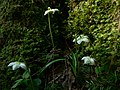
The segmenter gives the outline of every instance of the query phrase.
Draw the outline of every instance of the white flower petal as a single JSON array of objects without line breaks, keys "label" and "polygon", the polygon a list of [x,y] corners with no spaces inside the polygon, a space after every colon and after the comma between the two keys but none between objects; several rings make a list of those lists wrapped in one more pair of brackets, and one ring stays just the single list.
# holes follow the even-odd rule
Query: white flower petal
[{"label": "white flower petal", "polygon": [[48,6],[48,10],[45,11],[44,15],[46,15],[51,12],[54,14],[56,11],[60,11],[57,9],[52,9],[49,7]]},{"label": "white flower petal", "polygon": [[90,63],[89,59],[85,59],[84,62],[84,64],[89,64]]},{"label": "white flower petal", "polygon": [[20,67],[24,69],[26,69],[26,65],[24,63],[20,63]]},{"label": "white flower petal", "polygon": [[84,57],[80,60],[84,60],[84,64],[94,65],[95,63],[95,59],[93,58],[88,57],[90,56],[86,56]]},{"label": "white flower petal", "polygon": [[10,66],[14,66],[12,65],[16,64],[16,62],[12,62],[7,66],[9,67]]},{"label": "white flower petal", "polygon": [[49,10],[47,10],[46,12],[45,10],[44,16],[48,14],[49,12]]},{"label": "white flower petal", "polygon": [[47,10],[46,12],[45,10],[44,16],[51,12],[51,10]]},{"label": "white flower petal", "polygon": [[12,66],[12,70],[15,70],[19,68],[20,67],[19,64],[16,64]]},{"label": "white flower petal", "polygon": [[57,9],[52,9],[53,15],[56,11],[60,11]]},{"label": "white flower petal", "polygon": [[75,42],[75,39],[72,41]]},{"label": "white flower petal", "polygon": [[82,40],[77,40],[77,43],[80,44],[81,44]]},{"label": "white flower petal", "polygon": [[82,41],[86,42],[90,42],[89,41],[87,38],[83,38]]},{"label": "white flower petal", "polygon": [[95,60],[96,59],[92,58],[90,60],[90,65],[94,65],[95,64]]},{"label": "white flower petal", "polygon": [[78,38],[77,36],[77,40],[80,40],[81,39],[80,35]]},{"label": "white flower petal", "polygon": [[[80,36],[76,38],[78,39],[76,39],[78,44],[81,44],[83,42],[89,42],[88,37],[89,36],[80,35]],[[75,39],[72,41],[75,42]]]},{"label": "white flower petal", "polygon": [[81,60],[89,59],[91,57],[88,56],[84,56]]},{"label": "white flower petal", "polygon": [[26,65],[24,63],[18,62],[12,62],[7,66],[12,66],[12,70],[15,70],[21,67],[22,69],[26,69]]}]

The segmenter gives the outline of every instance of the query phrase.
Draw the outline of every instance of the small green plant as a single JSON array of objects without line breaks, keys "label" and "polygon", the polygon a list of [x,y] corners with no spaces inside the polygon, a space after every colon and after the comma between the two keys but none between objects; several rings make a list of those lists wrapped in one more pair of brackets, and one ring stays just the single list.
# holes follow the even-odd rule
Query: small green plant
[{"label": "small green plant", "polygon": [[[21,68],[25,70],[25,71],[22,76],[22,79],[20,79],[16,80],[14,86],[13,84],[12,89],[17,87],[19,85],[24,83],[22,82],[26,82],[26,83],[29,88],[29,90],[35,90],[34,86],[33,85],[33,81],[30,74],[30,69],[26,67],[26,65],[22,62],[11,62],[8,66],[8,67],[12,66],[12,70],[15,70],[21,67]],[[29,80],[30,78],[31,84],[29,84],[31,85],[27,84]],[[31,86],[31,87],[30,88],[30,86]]]},{"label": "small green plant", "polygon": [[[36,90],[37,89],[38,90],[39,88],[40,83],[41,85],[41,80],[39,78],[33,79],[31,77],[31,73],[30,69],[26,67],[26,65],[22,62],[11,62],[8,66],[8,67],[12,66],[12,70],[17,70],[15,69],[21,68],[25,70],[25,71],[22,76],[22,78],[15,81],[15,84],[10,88],[12,89],[16,88],[20,85],[25,85],[27,89],[32,90]],[[43,67],[40,69],[38,73],[39,73],[39,75],[43,73],[44,69],[45,70],[51,65],[56,62],[66,60],[64,59],[58,59],[53,61],[52,61],[48,63]]]},{"label": "small green plant", "polygon": [[48,18],[49,28],[51,40],[53,49],[55,48],[54,44],[53,37],[51,29],[50,18],[50,13],[54,13],[53,14],[57,11],[60,11],[57,9],[52,9],[49,7],[48,6],[48,10],[45,11],[44,15],[47,15],[48,13]]},{"label": "small green plant", "polygon": [[[22,78],[15,81],[15,83],[12,87],[12,89],[14,89],[20,86],[24,85],[25,88],[30,90],[39,90],[39,85],[41,84],[41,80],[38,78],[32,80],[31,75],[30,77],[30,72],[31,72],[29,68],[28,70],[27,70],[23,73]],[[25,86],[26,86],[27,87],[25,87]]]},{"label": "small green plant", "polygon": [[[70,63],[73,73],[75,75],[76,78],[76,76],[79,68],[79,61],[78,60],[81,57],[79,55],[80,54],[79,48],[78,47],[79,44],[81,44],[82,42],[88,43],[89,42],[88,36],[85,36],[85,35],[80,35],[80,36],[76,37],[76,35],[75,35],[75,39],[72,41],[75,42],[75,46],[76,46],[76,52],[75,53],[72,52],[70,56],[70,59],[71,59]],[[88,64],[88,65],[95,65],[95,59],[94,58],[91,58],[89,56],[82,57],[82,59],[81,60],[84,60],[84,64]],[[82,50],[81,52],[83,51],[83,49]],[[78,44],[78,45],[77,44]],[[83,47],[82,47],[83,48]]]},{"label": "small green plant", "polygon": [[[90,45],[88,44],[89,40],[88,36],[82,34],[78,36],[76,35],[74,35],[75,39],[73,39],[73,42],[75,42],[75,52],[74,54],[73,50],[69,56],[69,59],[68,59],[71,69],[73,76],[74,74],[74,80],[75,78],[74,82],[76,85],[76,87],[77,89],[84,88],[84,84],[86,75],[84,74],[83,76],[83,73],[85,73],[87,69],[88,73],[87,71],[88,74],[86,74],[90,77],[92,76],[92,72],[94,72],[94,69],[92,68],[95,64],[95,59],[90,57],[91,56],[85,56],[85,53],[83,53],[86,45]],[[81,79],[78,79],[79,78]],[[82,81],[79,81],[80,80]]]},{"label": "small green plant", "polygon": [[71,53],[70,58],[72,61],[69,61],[71,66],[72,72],[73,70],[73,76],[74,74],[75,78],[77,73],[78,67],[77,54],[78,53]]},{"label": "small green plant", "polygon": [[[31,76],[31,72],[29,68],[27,68],[25,64],[21,62],[12,62],[7,66],[12,66],[12,70],[15,70],[21,67],[21,68],[25,69],[25,72],[23,74],[21,79],[16,80],[14,86],[13,84],[12,89],[18,87],[20,85],[24,85],[28,88],[26,89],[33,90],[39,89],[40,83],[41,85],[41,80],[39,78],[35,79],[32,79]],[[51,39],[52,45],[54,50],[54,45],[53,38],[51,30],[50,20],[50,16],[49,13],[53,12],[54,15],[55,11],[60,11],[57,9],[51,9],[49,6],[47,11],[45,11],[44,15],[47,15],[48,13],[48,18],[49,28]],[[51,65],[55,63],[56,62],[66,60],[64,59],[58,59],[54,60],[50,62],[49,62],[39,70],[40,71],[36,73],[39,73],[40,76],[43,72],[45,70]],[[38,88],[36,88],[37,85]],[[31,85],[30,83],[31,81]]]}]

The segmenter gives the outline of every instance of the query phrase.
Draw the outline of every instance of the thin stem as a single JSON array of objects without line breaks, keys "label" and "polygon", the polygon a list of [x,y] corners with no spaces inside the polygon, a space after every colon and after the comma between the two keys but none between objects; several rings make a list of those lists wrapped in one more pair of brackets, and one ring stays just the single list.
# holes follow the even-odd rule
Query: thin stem
[{"label": "thin stem", "polygon": [[32,90],[34,90],[33,82],[31,76],[30,70],[28,69],[29,70],[30,78],[31,83],[32,87]]},{"label": "thin stem", "polygon": [[54,45],[53,38],[51,30],[50,19],[50,14],[48,12],[48,18],[49,28],[51,39],[52,45],[54,50]]},{"label": "thin stem", "polygon": [[[50,18],[50,14],[48,12],[48,18],[49,28],[51,40],[53,49],[54,49],[54,44],[53,37],[51,29]],[[53,70],[52,72],[53,76],[53,85],[54,83],[54,78],[55,76],[54,75],[54,63],[52,68]],[[53,57],[54,59],[54,56]]]},{"label": "thin stem", "polygon": [[35,90],[33,84],[33,82],[31,76],[30,70],[27,66],[26,62],[23,58],[23,60],[27,68],[25,69],[28,70],[30,77],[31,84],[32,86],[32,90]]},{"label": "thin stem", "polygon": [[77,34],[75,34],[75,43],[76,53],[78,49],[77,42]]}]

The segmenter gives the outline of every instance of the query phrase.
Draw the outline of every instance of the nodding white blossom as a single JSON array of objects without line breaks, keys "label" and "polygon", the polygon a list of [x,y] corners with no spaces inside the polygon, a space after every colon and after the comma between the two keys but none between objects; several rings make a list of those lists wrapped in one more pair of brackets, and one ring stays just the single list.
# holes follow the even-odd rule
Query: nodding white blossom
[{"label": "nodding white blossom", "polygon": [[52,12],[53,15],[56,11],[60,11],[57,9],[52,9],[49,7],[48,6],[48,10],[45,11],[44,15],[46,15],[51,12]]},{"label": "nodding white blossom", "polygon": [[76,43],[81,44],[83,42],[89,42],[88,37],[89,36],[80,35],[80,36],[73,40],[73,42],[78,42]]},{"label": "nodding white blossom", "polygon": [[86,56],[84,57],[80,60],[84,60],[84,64],[93,65],[95,64],[95,59],[93,58],[88,57],[90,56]]},{"label": "nodding white blossom", "polygon": [[12,70],[15,70],[21,67],[22,69],[26,69],[26,65],[24,63],[20,62],[11,62],[8,66],[8,67],[12,66]]}]

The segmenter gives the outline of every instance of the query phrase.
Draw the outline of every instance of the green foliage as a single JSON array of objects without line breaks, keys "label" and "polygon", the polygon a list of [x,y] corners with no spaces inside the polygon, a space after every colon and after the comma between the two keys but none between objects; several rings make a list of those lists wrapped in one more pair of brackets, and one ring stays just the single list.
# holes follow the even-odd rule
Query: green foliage
[{"label": "green foliage", "polygon": [[[17,23],[28,28],[29,26],[29,28],[40,24],[39,21],[42,16],[43,18],[42,14],[39,13],[44,13],[44,10],[43,12],[42,8],[45,9],[46,7],[44,6],[44,2],[37,0],[34,2],[32,2],[32,0],[9,0],[11,1],[3,0],[5,1],[1,2],[0,11],[1,11],[0,16],[0,18],[2,26],[6,26],[5,27],[7,26],[8,29],[10,23],[11,24],[17,24]],[[4,24],[5,22],[6,24],[6,25]],[[47,7],[47,2],[46,5]]]},{"label": "green foliage", "polygon": [[[53,19],[53,16],[51,16],[51,21],[52,27],[51,25],[53,35],[56,46],[54,47],[60,48],[61,46],[62,45],[57,45],[56,43],[63,41],[58,39],[59,38],[60,38],[62,31],[64,31],[61,26],[63,25],[62,21],[64,21],[66,15],[63,12],[62,14],[63,8],[60,9],[60,7],[64,6],[65,9],[67,4],[66,5],[65,0],[57,1],[54,2],[53,0],[50,1],[48,0],[4,0],[4,1],[0,1],[0,26],[1,24],[0,30],[0,41],[2,36],[3,43],[1,45],[1,40],[0,43],[0,61],[1,59],[0,66],[0,77],[3,77],[3,79],[0,79],[0,89],[6,89],[6,90],[11,87],[14,83],[14,81],[19,79],[20,78],[20,74],[24,72],[22,70],[12,71],[7,67],[8,64],[13,61],[26,61],[26,65],[30,68],[31,68],[31,72],[33,75],[32,77],[34,78],[39,77],[37,71],[42,68],[41,67],[45,66],[46,62],[48,65],[49,59],[47,58],[46,58],[52,48],[51,42],[49,37],[50,37],[49,31],[48,28],[47,17],[43,15],[48,6],[53,6],[50,8],[58,8],[60,11],[61,12],[57,14],[54,16],[58,18]],[[45,85],[44,84],[46,83],[42,83],[43,85],[42,87],[38,87],[43,89]],[[44,80],[44,73],[42,79]],[[63,17],[64,18],[59,18],[59,17]],[[60,56],[58,55],[58,57],[62,57]],[[50,59],[52,60],[55,58]],[[57,59],[56,56],[55,59]],[[59,24],[59,28],[58,26]]]},{"label": "green foliage", "polygon": [[[0,2],[0,36],[0,77],[3,77],[0,80],[0,89],[8,90],[13,85],[14,90],[19,90],[24,88],[24,90],[30,90],[34,86],[35,90],[63,90],[64,88],[71,89],[75,88],[79,89],[92,90],[118,90],[120,86],[118,83],[120,82],[120,54],[119,50],[120,46],[120,33],[118,29],[118,15],[120,6],[119,5],[119,0],[83,0],[79,1],[73,0],[29,0],[5,0]],[[44,13],[48,6],[52,8],[57,8],[61,11],[50,16],[51,20],[51,29],[54,43],[55,49],[52,48],[48,22],[47,21],[47,16],[44,16]],[[25,61],[27,67],[31,69],[31,71],[26,71],[20,70],[12,71],[6,66],[13,61]],[[81,34],[85,35],[89,37],[90,42],[87,44],[81,43],[79,46],[75,41],[75,44],[72,43],[73,39],[72,35],[81,35]],[[95,62],[96,64],[92,66],[90,65],[83,65],[81,58],[84,56],[89,56],[95,58],[96,60]],[[63,73],[56,74],[56,70],[57,66],[64,67]],[[65,59],[59,59],[65,57],[69,60],[62,63]],[[64,22],[68,15],[69,13],[69,18],[68,16],[67,22],[68,23]],[[66,5],[70,2],[68,8]],[[67,88],[63,86],[66,84]],[[62,84],[61,82],[60,79],[62,79]],[[69,12],[68,11],[67,12],[69,6]],[[74,77],[72,76],[74,73]]]},{"label": "green foliage", "polygon": [[77,68],[78,64],[77,66],[78,63],[77,58],[77,52],[74,54],[73,52],[70,57],[71,61],[69,61],[74,75],[76,76],[77,71],[78,67]]},{"label": "green foliage", "polygon": [[[120,64],[119,65],[120,55],[119,51],[120,43],[120,34],[118,30],[118,21],[114,19],[118,16],[119,4],[119,0],[112,2],[112,0],[90,0],[86,1],[82,1],[75,7],[70,10],[69,9],[68,25],[67,29],[69,33],[67,37],[71,37],[74,34],[83,34],[88,35],[88,36],[90,39],[90,44],[85,48],[84,49],[84,55],[90,55],[96,59],[96,69],[93,69],[93,71],[96,70],[96,74],[99,76],[91,76],[92,78],[88,80],[89,84],[88,85],[90,86],[89,89],[96,90],[100,89],[101,90],[114,90],[118,89],[119,85],[116,83],[119,82],[119,73],[115,71],[119,68]],[[86,78],[83,80],[83,84],[87,79],[89,78]],[[84,75],[80,78],[82,78],[86,77],[86,75]],[[106,84],[107,82],[107,86],[105,86]],[[94,71],[93,73],[95,73]],[[117,77],[117,81],[116,79]],[[81,71],[80,72],[81,74]]]},{"label": "green foliage", "polygon": [[54,84],[50,84],[44,89],[47,90],[64,90],[64,89],[61,84],[57,83],[52,83]]},{"label": "green foliage", "polygon": [[[93,1],[95,0],[91,0],[87,1],[83,1],[78,4],[72,11],[70,9],[69,15],[70,15],[68,19],[68,28],[71,34],[78,33],[84,33],[88,35],[90,37],[91,43],[87,48],[87,49],[86,53],[89,49],[89,52],[97,58],[97,60],[101,59],[101,58],[105,60],[107,56],[111,56],[111,53],[113,56],[113,52],[115,53],[116,51],[114,50],[119,50],[118,46],[119,44],[119,32],[117,28],[118,22],[114,20],[115,16],[117,13],[117,7],[118,7],[116,3],[113,4],[109,1],[111,0],[106,0],[106,2],[104,2],[104,0],[100,1],[102,0]],[[105,55],[108,54],[110,55]],[[114,17],[113,15],[114,13]]]},{"label": "green foliage", "polygon": [[24,88],[26,90],[35,90],[33,89],[38,90],[39,90],[39,87],[41,83],[41,80],[38,78],[32,80],[30,73],[30,69],[29,69],[25,71],[22,76],[22,79],[19,79],[15,81],[15,84],[10,88],[12,89],[16,89],[21,90],[19,89]]},{"label": "green foliage", "polygon": [[54,64],[56,62],[66,60],[64,59],[56,59],[58,60],[54,60],[50,62],[49,62],[43,67],[40,69],[39,74],[40,74],[47,68],[52,64]]}]

